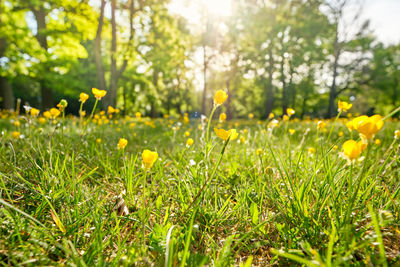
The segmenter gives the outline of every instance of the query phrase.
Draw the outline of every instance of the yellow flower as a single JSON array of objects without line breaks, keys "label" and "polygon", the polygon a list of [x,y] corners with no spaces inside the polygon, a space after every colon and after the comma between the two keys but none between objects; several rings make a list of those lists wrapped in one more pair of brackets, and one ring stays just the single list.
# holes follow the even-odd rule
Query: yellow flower
[{"label": "yellow flower", "polygon": [[338,137],[342,137],[344,135],[343,131],[340,131],[338,135],[340,136]]},{"label": "yellow flower", "polygon": [[157,159],[158,158],[158,154],[157,152],[153,152],[147,149],[143,151],[142,156],[142,165],[144,169],[151,169],[154,163]]},{"label": "yellow flower", "polygon": [[333,150],[337,150],[338,148],[338,146],[336,145],[334,145]]},{"label": "yellow flower", "polygon": [[20,125],[20,121],[16,120],[16,122],[15,120],[13,124],[15,125],[13,126],[20,127],[21,123]]},{"label": "yellow flower", "polygon": [[291,116],[295,114],[295,110],[291,108],[287,108],[286,111],[289,116]]},{"label": "yellow flower", "polygon": [[184,134],[186,137],[190,136],[190,132],[189,131],[185,131]]},{"label": "yellow flower", "polygon": [[243,136],[240,137],[240,142],[241,144],[245,143],[245,137]]},{"label": "yellow flower", "polygon": [[271,112],[268,117],[269,119],[273,119],[275,116],[275,114]]},{"label": "yellow flower", "polygon": [[249,119],[253,119],[254,118],[254,114],[253,113],[249,113],[248,116]]},{"label": "yellow flower", "polygon": [[13,131],[12,133],[12,137],[15,139],[19,139],[20,137],[20,132],[16,131]]},{"label": "yellow flower", "polygon": [[105,96],[107,92],[104,90],[100,90],[96,88],[92,88],[92,92],[96,99],[99,100]]},{"label": "yellow flower", "polygon": [[81,111],[80,114],[81,117],[85,117],[86,115],[86,111]]},{"label": "yellow flower", "polygon": [[289,133],[292,135],[296,132],[295,129],[289,129]]},{"label": "yellow flower", "polygon": [[226,92],[222,90],[219,90],[215,93],[214,98],[214,104],[219,105],[223,104],[226,100],[227,100],[228,96]]},{"label": "yellow flower", "polygon": [[219,119],[221,122],[225,121],[227,117],[226,113],[221,113],[219,117]]},{"label": "yellow flower", "polygon": [[187,115],[185,115],[183,119],[185,124],[188,124],[190,120],[189,119]]},{"label": "yellow flower", "polygon": [[317,127],[318,130],[323,129],[325,128],[327,124],[323,121],[320,120],[319,122],[318,120]]},{"label": "yellow flower", "polygon": [[353,130],[354,130],[354,126],[353,121],[348,121],[346,124],[346,126],[350,132]]},{"label": "yellow flower", "polygon": [[97,144],[99,144],[103,141],[102,140],[101,138],[97,138],[96,141]]},{"label": "yellow flower", "polygon": [[269,129],[272,129],[276,127],[279,123],[279,121],[275,119],[271,121],[270,121],[267,126]]},{"label": "yellow flower", "polygon": [[380,145],[381,144],[381,140],[380,139],[376,139],[375,142],[376,145]]},{"label": "yellow flower", "polygon": [[288,121],[289,120],[289,116],[287,115],[283,115],[283,119],[284,121]]},{"label": "yellow flower", "polygon": [[314,147],[309,147],[308,149],[308,153],[313,154],[314,154],[316,150],[315,149]]},{"label": "yellow flower", "polygon": [[89,95],[85,93],[80,93],[79,98],[80,98],[79,101],[83,103],[82,104],[86,102],[89,97]]},{"label": "yellow flower", "polygon": [[263,155],[264,151],[260,148],[259,147],[256,151],[256,153],[258,156]]},{"label": "yellow flower", "polygon": [[32,116],[36,117],[39,113],[40,111],[39,110],[35,108],[31,108],[30,113]]},{"label": "yellow flower", "polygon": [[358,158],[362,152],[366,147],[366,143],[365,145],[362,141],[357,142],[353,140],[349,140],[345,142],[342,147],[344,155],[350,160],[354,160]]},{"label": "yellow flower", "polygon": [[395,139],[399,139],[400,137],[400,130],[396,130],[394,133],[394,137]]},{"label": "yellow flower", "polygon": [[61,113],[58,109],[54,108],[51,108],[50,111],[50,117],[54,119],[55,118],[57,118],[60,114]]},{"label": "yellow flower", "polygon": [[352,107],[352,104],[342,101],[338,101],[338,111],[341,112],[343,111],[346,112]]},{"label": "yellow flower", "polygon": [[107,113],[110,114],[114,113],[115,111],[115,110],[112,106],[108,106]]},{"label": "yellow flower", "polygon": [[66,108],[68,104],[66,100],[65,99],[61,99],[61,101],[57,104],[57,108],[58,107],[60,111],[62,111]]},{"label": "yellow flower", "polygon": [[369,117],[364,115],[359,117],[358,117],[353,120],[353,127],[360,133],[361,137],[368,140],[373,138],[376,133],[383,127],[384,123],[381,116],[380,115],[376,115]]},{"label": "yellow flower", "polygon": [[186,144],[187,147],[190,147],[194,142],[195,141],[191,138],[188,138]]},{"label": "yellow flower", "polygon": [[231,141],[237,139],[238,135],[238,132],[237,134],[236,129],[231,129],[227,131],[221,128],[221,129],[214,128],[214,131],[218,137],[226,141],[227,141],[230,136],[230,138]]},{"label": "yellow flower", "polygon": [[140,117],[141,119],[141,113],[140,112],[136,112],[135,115],[135,117],[139,119]]},{"label": "yellow flower", "polygon": [[46,121],[47,120],[43,117],[40,117],[38,120],[40,124],[44,124]]},{"label": "yellow flower", "polygon": [[123,138],[120,138],[117,146],[119,150],[122,149],[124,149],[128,143],[127,139]]}]

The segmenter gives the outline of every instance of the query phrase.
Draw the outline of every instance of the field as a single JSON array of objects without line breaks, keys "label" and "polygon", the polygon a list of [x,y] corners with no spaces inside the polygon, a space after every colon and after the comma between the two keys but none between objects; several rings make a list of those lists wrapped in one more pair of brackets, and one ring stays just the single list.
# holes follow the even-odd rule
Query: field
[{"label": "field", "polygon": [[[366,128],[372,136],[358,137],[365,129],[349,126],[355,116],[345,110],[335,119],[328,120],[308,119],[300,120],[294,115],[259,121],[250,114],[248,119],[228,121],[217,119],[222,105],[214,105],[213,122],[188,116],[153,119],[137,116],[121,116],[116,109],[79,117],[65,116],[62,108],[67,103],[60,103],[60,112],[15,114],[2,110],[0,122],[2,132],[0,138],[0,261],[4,265],[67,265],[90,266],[120,265],[127,266],[227,266],[231,265],[252,266],[280,265],[333,266],[343,265],[360,266],[368,265],[383,266],[400,264],[400,152],[397,120],[385,114]],[[219,128],[237,130],[226,133]],[[343,144],[352,138],[358,142]]]}]

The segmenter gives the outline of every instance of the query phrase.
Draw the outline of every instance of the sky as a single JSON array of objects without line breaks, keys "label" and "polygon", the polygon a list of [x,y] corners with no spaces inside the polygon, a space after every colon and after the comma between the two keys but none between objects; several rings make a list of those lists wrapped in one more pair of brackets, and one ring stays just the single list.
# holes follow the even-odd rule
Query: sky
[{"label": "sky", "polygon": [[392,44],[400,42],[400,0],[367,0],[365,4],[364,13],[364,18],[369,18],[371,22],[371,28],[374,30],[375,34],[380,41],[386,44]]},{"label": "sky", "polygon": [[[400,0],[364,0],[364,8],[362,17],[366,19],[370,19],[371,25],[370,23],[371,28],[377,37],[377,39],[387,45],[398,43],[400,42]],[[222,16],[229,16],[230,9],[230,0],[172,0],[170,6],[170,10],[179,14],[187,18],[191,22],[195,24],[199,20],[198,3],[202,1],[210,12]]]}]

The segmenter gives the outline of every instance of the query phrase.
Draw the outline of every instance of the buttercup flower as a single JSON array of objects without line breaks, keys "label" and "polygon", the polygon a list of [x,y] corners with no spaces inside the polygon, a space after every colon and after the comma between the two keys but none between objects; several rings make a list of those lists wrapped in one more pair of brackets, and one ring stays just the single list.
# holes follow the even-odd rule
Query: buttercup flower
[{"label": "buttercup flower", "polygon": [[396,130],[394,133],[394,137],[395,139],[399,139],[400,137],[400,130]]},{"label": "buttercup flower", "polygon": [[221,129],[214,128],[214,132],[215,132],[217,136],[225,141],[227,141],[230,136],[230,138],[231,141],[237,139],[238,135],[238,132],[237,134],[236,129],[231,129],[227,131],[221,128]]},{"label": "buttercup flower", "polygon": [[267,126],[269,129],[272,129],[276,127],[279,123],[279,121],[275,119],[271,121],[270,121]]},{"label": "buttercup flower", "polygon": [[140,112],[136,112],[135,115],[135,117],[139,119],[140,117],[141,119],[141,113]]},{"label": "buttercup flower", "polygon": [[353,130],[354,130],[354,126],[353,121],[348,121],[346,124],[346,126],[350,132]]},{"label": "buttercup flower", "polygon": [[253,113],[249,113],[248,116],[249,119],[253,119],[254,118],[254,114]]},{"label": "buttercup flower", "polygon": [[96,143],[100,144],[102,141],[102,139],[101,138],[97,138],[96,141]]},{"label": "buttercup flower", "polygon": [[[50,113],[50,117],[54,119],[55,118],[57,118],[60,114],[61,113],[58,109],[54,108],[51,108],[49,112]],[[46,116],[45,113],[44,116]]]},{"label": "buttercup flower", "polygon": [[317,125],[317,129],[320,130],[320,129],[324,129],[326,126],[327,125],[324,121],[320,120],[321,121],[318,121]]},{"label": "buttercup flower", "polygon": [[190,132],[189,131],[185,131],[184,134],[186,137],[190,136]]},{"label": "buttercup flower", "polygon": [[338,101],[338,111],[341,112],[343,111],[346,112],[353,106],[351,105],[353,104],[342,101]]},{"label": "buttercup flower", "polygon": [[275,116],[275,114],[271,112],[268,117],[269,119],[273,119]]},{"label": "buttercup flower", "polygon": [[295,114],[295,110],[291,108],[287,108],[286,111],[289,116],[291,116]]},{"label": "buttercup flower", "polygon": [[264,151],[260,148],[259,147],[256,151],[256,154],[260,156],[261,155],[263,155]]},{"label": "buttercup flower", "polygon": [[289,129],[289,133],[292,135],[296,132],[295,129]]},{"label": "buttercup flower", "polygon": [[62,111],[67,107],[68,103],[65,99],[62,99],[59,103],[58,105],[57,103],[57,107]]},{"label": "buttercup flower", "polygon": [[376,145],[380,145],[381,144],[381,140],[380,139],[376,139],[375,142]]},{"label": "buttercup flower", "polygon": [[316,152],[315,148],[313,147],[309,147],[308,149],[308,153],[313,154]]},{"label": "buttercup flower", "polygon": [[360,134],[363,139],[368,139],[366,140],[372,139],[377,132],[383,127],[384,123],[381,116],[380,115],[376,115],[369,117],[364,115],[359,117],[358,117],[353,120],[353,126]]},{"label": "buttercup flower", "polygon": [[99,100],[105,96],[107,92],[104,90],[100,90],[96,88],[92,88],[92,92],[96,99]]},{"label": "buttercup flower", "polygon": [[191,138],[188,138],[186,144],[187,147],[190,147],[194,142],[195,141]]},{"label": "buttercup flower", "polygon": [[226,113],[221,113],[219,117],[219,119],[221,122],[225,121],[227,117]]},{"label": "buttercup flower", "polygon": [[351,161],[357,159],[366,147],[366,144],[365,144],[361,141],[358,142],[353,140],[349,140],[345,142],[342,147],[345,158],[346,157]]},{"label": "buttercup flower", "polygon": [[157,152],[153,152],[147,149],[143,151],[142,156],[142,167],[145,169],[151,169],[154,163],[157,159],[158,158],[158,154]]},{"label": "buttercup flower", "polygon": [[284,121],[288,121],[289,120],[289,116],[287,115],[283,115],[283,119]]},{"label": "buttercup flower", "polygon": [[214,98],[214,102],[216,105],[220,105],[224,103],[227,99],[228,98],[228,94],[224,91],[223,90],[219,90],[215,93]]},{"label": "buttercup flower", "polygon": [[16,131],[12,132],[12,137],[15,139],[19,139],[20,137],[20,132]]},{"label": "buttercup flower", "polygon": [[80,93],[79,98],[80,98],[79,101],[83,103],[82,104],[86,102],[89,97],[89,95],[85,93]]},{"label": "buttercup flower", "polygon": [[32,116],[36,117],[39,113],[40,111],[39,110],[35,108],[31,108],[30,112],[31,116]]},{"label": "buttercup flower", "polygon": [[120,150],[125,148],[128,143],[127,139],[123,138],[120,138],[118,143],[117,148]]},{"label": "buttercup flower", "polygon": [[115,111],[115,110],[112,106],[108,106],[107,113],[110,114],[114,113]]}]

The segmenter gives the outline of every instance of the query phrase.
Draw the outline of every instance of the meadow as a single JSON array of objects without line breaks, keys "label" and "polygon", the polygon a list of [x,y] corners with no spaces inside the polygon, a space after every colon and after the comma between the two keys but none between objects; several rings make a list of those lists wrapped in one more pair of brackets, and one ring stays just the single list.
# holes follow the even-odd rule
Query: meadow
[{"label": "meadow", "polygon": [[[292,108],[284,117],[271,115],[269,119],[260,121],[250,114],[248,119],[227,121],[221,110],[227,94],[219,90],[214,97],[214,109],[206,117],[195,119],[186,114],[179,117],[147,118],[138,113],[133,116],[122,116],[117,109],[110,107],[105,111],[94,110],[90,115],[82,111],[89,94],[81,94],[81,116],[73,117],[62,112],[69,103],[61,101],[58,107],[45,112],[25,106],[26,113],[1,111],[0,128],[0,261],[2,265],[135,266],[349,266],[394,266],[400,264],[400,145],[400,123],[390,114],[369,117],[351,113],[351,104],[339,102],[339,116],[328,120],[306,118],[300,121]],[[97,105],[106,92],[93,90]]]}]

